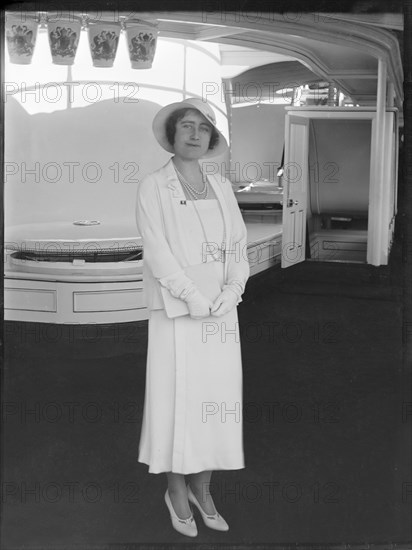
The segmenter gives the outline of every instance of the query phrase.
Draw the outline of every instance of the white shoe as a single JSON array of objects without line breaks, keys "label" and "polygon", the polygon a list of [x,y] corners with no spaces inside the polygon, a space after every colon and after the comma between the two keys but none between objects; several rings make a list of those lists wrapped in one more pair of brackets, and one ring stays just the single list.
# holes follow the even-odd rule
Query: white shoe
[{"label": "white shoe", "polygon": [[212,529],[220,531],[228,531],[229,527],[227,523],[221,515],[217,512],[213,515],[208,515],[205,513],[197,499],[193,493],[189,485],[187,486],[188,494],[188,500],[196,506],[201,514],[203,520],[206,526]]},{"label": "white shoe", "polygon": [[165,501],[170,513],[172,524],[175,530],[184,535],[191,537],[196,537],[198,533],[196,523],[193,517],[193,513],[188,519],[181,519],[177,516],[175,512],[172,504],[170,498],[168,490],[166,490],[165,497]]}]

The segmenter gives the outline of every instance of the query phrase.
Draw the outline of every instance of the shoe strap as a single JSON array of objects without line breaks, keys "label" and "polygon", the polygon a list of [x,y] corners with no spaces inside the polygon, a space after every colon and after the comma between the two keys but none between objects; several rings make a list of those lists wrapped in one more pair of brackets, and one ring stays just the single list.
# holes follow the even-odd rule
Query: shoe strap
[{"label": "shoe strap", "polygon": [[186,519],[182,519],[177,516],[179,521],[179,522],[183,523],[188,524],[192,523],[194,520],[193,514],[192,516]]}]

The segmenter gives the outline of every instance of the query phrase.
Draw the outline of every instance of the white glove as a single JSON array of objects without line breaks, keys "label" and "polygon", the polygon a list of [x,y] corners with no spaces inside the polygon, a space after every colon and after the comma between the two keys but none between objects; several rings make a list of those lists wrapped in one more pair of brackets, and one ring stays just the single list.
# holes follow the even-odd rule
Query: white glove
[{"label": "white glove", "polygon": [[190,316],[193,319],[201,319],[210,316],[210,310],[213,304],[213,302],[202,294],[197,288],[198,287],[193,287],[187,294],[184,299],[188,307]]},{"label": "white glove", "polygon": [[180,271],[159,279],[160,284],[169,290],[173,297],[183,300],[188,306],[190,317],[194,319],[201,319],[210,316],[210,310],[213,304],[213,302],[202,294],[191,279],[187,277],[183,270]]},{"label": "white glove", "polygon": [[237,305],[238,301],[238,297],[237,293],[229,288],[225,288],[217,298],[213,304],[211,311],[212,316],[219,317],[224,315],[230,311]]}]

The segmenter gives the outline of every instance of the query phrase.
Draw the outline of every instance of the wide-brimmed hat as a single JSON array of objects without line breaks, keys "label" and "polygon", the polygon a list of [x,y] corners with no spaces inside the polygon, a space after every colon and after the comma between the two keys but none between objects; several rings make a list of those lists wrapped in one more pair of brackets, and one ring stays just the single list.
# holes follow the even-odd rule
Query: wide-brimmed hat
[{"label": "wide-brimmed hat", "polygon": [[219,136],[218,142],[213,149],[209,149],[203,156],[203,158],[214,157],[223,153],[228,147],[227,141],[216,125],[216,118],[213,110],[207,102],[199,98],[188,98],[180,102],[173,103],[162,108],[155,116],[152,126],[154,135],[161,146],[168,152],[174,153],[174,149],[168,140],[166,134],[166,122],[169,116],[175,111],[179,109],[186,108],[195,109],[201,113],[215,129]]}]

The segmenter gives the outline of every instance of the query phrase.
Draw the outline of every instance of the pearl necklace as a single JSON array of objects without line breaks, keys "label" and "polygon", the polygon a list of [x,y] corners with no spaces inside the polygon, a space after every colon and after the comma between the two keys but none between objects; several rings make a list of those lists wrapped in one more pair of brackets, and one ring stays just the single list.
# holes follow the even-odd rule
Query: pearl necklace
[{"label": "pearl necklace", "polygon": [[[209,188],[209,183],[206,176],[204,189],[200,192],[195,189],[184,177],[177,168],[174,162],[173,163],[174,167],[181,183],[183,188],[187,191],[189,196],[192,196],[194,202],[201,197],[198,196],[206,192],[204,199],[208,198]],[[219,261],[224,262],[226,261],[225,251],[226,247],[226,232],[225,221],[223,212],[222,207],[218,199],[217,201],[223,224],[223,235],[222,246],[218,248],[217,256],[215,252],[213,253],[209,253],[215,261]],[[204,234],[205,243],[209,242],[208,240],[203,222],[195,204],[196,203],[192,203],[195,210]]]},{"label": "pearl necklace", "polygon": [[192,186],[180,172],[177,168],[175,164],[173,163],[179,179],[185,190],[187,191],[189,196],[191,196],[193,200],[197,200],[202,197],[200,196],[204,194],[206,195],[202,199],[207,199],[209,192],[208,178],[204,178],[204,188],[199,191]]}]

